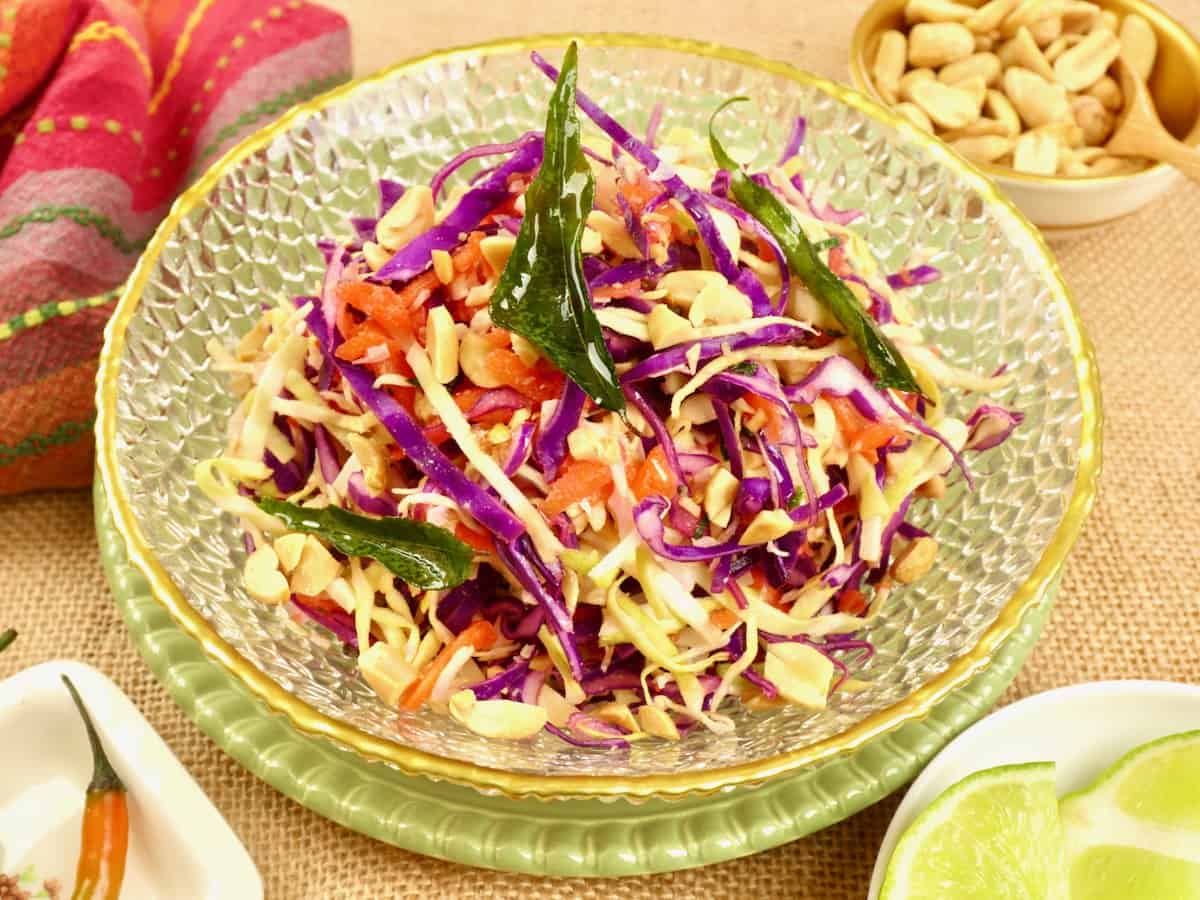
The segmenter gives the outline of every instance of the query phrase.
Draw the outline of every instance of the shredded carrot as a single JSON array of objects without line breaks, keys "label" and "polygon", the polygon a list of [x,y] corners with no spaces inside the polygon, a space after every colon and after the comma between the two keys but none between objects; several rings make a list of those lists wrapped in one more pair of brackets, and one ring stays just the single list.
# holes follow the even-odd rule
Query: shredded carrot
[{"label": "shredded carrot", "polygon": [[782,602],[782,593],[780,589],[768,583],[765,575],[761,568],[756,567],[751,570],[750,575],[752,586],[761,593],[763,601],[776,608],[781,610],[786,608]]},{"label": "shredded carrot", "polygon": [[828,259],[828,268],[835,274],[841,276],[852,274],[843,246],[839,244],[837,247],[830,249]]},{"label": "shredded carrot", "polygon": [[711,611],[709,615],[709,622],[715,626],[722,629],[727,629],[732,627],[740,621],[739,617],[731,610],[721,607]]},{"label": "shredded carrot", "polygon": [[349,337],[338,346],[335,354],[340,360],[353,361],[360,357],[373,346],[382,345],[389,346],[388,337],[380,329],[370,322],[363,324]]},{"label": "shredded carrot", "polygon": [[865,595],[862,591],[855,589],[847,589],[840,594],[837,601],[837,608],[839,612],[857,616],[865,612],[867,608],[867,604]]},{"label": "shredded carrot", "polygon": [[315,596],[300,594],[295,594],[296,598],[300,603],[318,610],[325,611],[340,611],[341,607],[333,600],[324,594]]},{"label": "shredded carrot", "polygon": [[477,531],[459,522],[455,528],[454,534],[459,539],[481,553],[495,553],[494,539],[489,534]]},{"label": "shredded carrot", "polygon": [[755,235],[756,247],[756,255],[765,262],[775,262],[776,258],[770,244],[760,235]]},{"label": "shredded carrot", "polygon": [[437,656],[426,665],[416,682],[407,689],[402,698],[400,705],[402,709],[413,711],[421,708],[431,695],[436,682],[455,653],[464,646],[471,646],[478,650],[490,649],[498,638],[498,633],[492,624],[482,619],[470,624],[439,652]]},{"label": "shredded carrot", "polygon": [[597,461],[572,459],[567,462],[558,478],[552,483],[547,497],[541,502],[541,510],[548,516],[554,516],[562,512],[572,504],[586,499],[601,502],[605,502],[613,490],[612,474],[608,466]]},{"label": "shredded carrot", "polygon": [[743,400],[754,409],[763,413],[766,419],[765,429],[767,437],[770,441],[775,442],[782,440],[784,422],[782,413],[777,404],[766,398],[752,393],[743,394]]},{"label": "shredded carrot", "polygon": [[668,497],[673,496],[678,486],[677,476],[667,463],[665,451],[657,444],[638,467],[630,480],[631,489],[639,501],[653,495]]},{"label": "shredded carrot", "polygon": [[661,193],[663,189],[648,178],[639,173],[635,180],[622,178],[618,184],[618,190],[626,199],[634,212],[640,214],[647,203]]},{"label": "shredded carrot", "polygon": [[478,267],[484,261],[480,248],[480,244],[484,236],[482,232],[475,231],[471,233],[465,243],[452,253],[452,261],[454,270],[460,273],[470,271]]},{"label": "shredded carrot", "polygon": [[486,366],[495,379],[502,384],[512,387],[532,400],[539,403],[552,399],[557,399],[561,394],[565,378],[564,374],[543,358],[539,358],[533,367],[528,366],[511,350],[497,348],[486,356]]},{"label": "shredded carrot", "polygon": [[878,448],[885,446],[902,433],[901,429],[889,424],[874,422],[863,416],[849,399],[844,397],[824,396],[833,411],[848,448],[852,451],[861,453],[872,462],[876,461]]}]

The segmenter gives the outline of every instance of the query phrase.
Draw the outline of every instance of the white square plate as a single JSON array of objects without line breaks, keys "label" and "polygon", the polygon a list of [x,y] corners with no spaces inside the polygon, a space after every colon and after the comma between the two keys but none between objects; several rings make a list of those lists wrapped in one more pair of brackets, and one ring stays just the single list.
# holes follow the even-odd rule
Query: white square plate
[{"label": "white square plate", "polygon": [[33,865],[40,880],[56,877],[68,897],[73,886],[85,792],[92,773],[91,752],[84,727],[60,676],[69,675],[89,711],[115,770],[125,783],[129,797],[130,837],[121,900],[228,898],[262,900],[262,882],[253,861],[223,818],[193,779],[128,698],[109,679],[92,668],[76,662],[56,661],[32,667],[0,683],[0,732],[9,737],[0,746],[0,871],[15,876]]}]

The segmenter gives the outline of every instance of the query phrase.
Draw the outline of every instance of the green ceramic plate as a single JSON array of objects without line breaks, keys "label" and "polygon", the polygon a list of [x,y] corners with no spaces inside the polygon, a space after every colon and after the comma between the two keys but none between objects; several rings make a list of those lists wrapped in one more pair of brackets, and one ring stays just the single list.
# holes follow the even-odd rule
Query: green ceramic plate
[{"label": "green ceramic plate", "polygon": [[155,674],[193,721],[238,762],[290,798],[339,824],[404,849],[459,863],[541,875],[623,876],[663,872],[714,863],[762,851],[822,829],[874,803],[909,781],[944,744],[990,708],[1015,676],[1043,626],[1057,589],[1057,578],[984,671],[940,703],[926,719],[914,721],[844,757],[760,787],[732,789],[710,797],[632,804],[621,800],[517,801],[481,794],[469,788],[403,775],[385,763],[371,762],[321,739],[299,734],[202,652],[200,645],[182,632],[128,561],[97,480],[95,514],[103,565],[135,643]]}]

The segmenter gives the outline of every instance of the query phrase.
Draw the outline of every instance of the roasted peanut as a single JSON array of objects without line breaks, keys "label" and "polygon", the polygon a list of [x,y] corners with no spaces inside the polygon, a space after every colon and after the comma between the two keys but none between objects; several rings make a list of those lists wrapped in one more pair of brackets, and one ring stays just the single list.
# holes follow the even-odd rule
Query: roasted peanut
[{"label": "roasted peanut", "polygon": [[1097,99],[1111,112],[1118,112],[1123,108],[1124,100],[1120,86],[1115,79],[1108,75],[1104,75],[1087,89],[1086,94]]},{"label": "roasted peanut", "polygon": [[1076,123],[1082,130],[1083,142],[1088,145],[1098,145],[1104,143],[1111,132],[1114,122],[1114,118],[1095,97],[1084,95],[1074,96],[1070,102],[1073,116]]},{"label": "roasted peanut", "polygon": [[1151,25],[1141,16],[1135,13],[1126,15],[1120,26],[1119,36],[1121,57],[1130,67],[1138,79],[1145,81],[1149,78],[1154,65],[1157,49],[1157,37]]},{"label": "roasted peanut", "polygon": [[1048,81],[1054,80],[1054,72],[1027,28],[1023,27],[1017,31],[1016,35],[999,48],[998,57],[1005,67],[1017,66],[1034,72]]},{"label": "roasted peanut", "polygon": [[985,110],[991,118],[1001,124],[1005,128],[1004,135],[1015,138],[1020,132],[1021,128],[1020,118],[1008,97],[998,90],[989,90],[985,98]]},{"label": "roasted peanut", "polygon": [[955,84],[973,75],[981,75],[989,86],[998,83],[1002,69],[1000,59],[993,53],[984,52],[974,54],[960,61],[946,65],[939,71],[937,78],[945,84]]},{"label": "roasted peanut", "polygon": [[907,40],[901,32],[893,30],[885,31],[881,37],[873,68],[873,74],[876,86],[887,103],[895,103],[898,95],[900,78],[904,74],[907,52]]},{"label": "roasted peanut", "polygon": [[394,252],[402,247],[418,235],[423,233],[433,226],[435,219],[435,211],[431,190],[425,185],[411,187],[377,223],[375,231],[376,242],[385,249]]},{"label": "roasted peanut", "polygon": [[925,536],[916,539],[901,551],[892,567],[892,575],[898,581],[905,584],[912,583],[928,573],[936,559],[939,544],[934,538]]},{"label": "roasted peanut", "polygon": [[1033,22],[1028,28],[1038,47],[1045,47],[1062,35],[1062,21],[1061,16],[1053,16]]},{"label": "roasted peanut", "polygon": [[1001,36],[1008,38],[1014,36],[1021,27],[1030,27],[1035,23],[1048,18],[1061,18],[1066,6],[1066,0],[1023,0],[1004,18],[999,27]]},{"label": "roasted peanut", "polygon": [[1055,79],[1070,91],[1082,91],[1099,79],[1121,52],[1121,45],[1115,34],[1107,29],[1101,28],[1092,32],[1082,41],[1059,56],[1053,66]]},{"label": "roasted peanut", "polygon": [[1031,174],[1054,175],[1057,169],[1059,144],[1050,135],[1033,132],[1028,132],[1017,139],[1013,152],[1013,167],[1016,171]]},{"label": "roasted peanut", "polygon": [[1003,156],[1014,149],[1014,142],[1011,138],[993,135],[986,136],[964,137],[950,143],[950,146],[969,159],[978,162],[991,163]]},{"label": "roasted peanut", "polygon": [[1067,4],[1063,13],[1062,20],[1064,33],[1084,35],[1091,31],[1100,19],[1101,9],[1095,3],[1077,0]]},{"label": "roasted peanut", "polygon": [[970,56],[974,51],[974,37],[966,27],[959,23],[922,23],[915,26],[909,34],[908,47],[909,63],[915,67],[930,67],[937,68]]},{"label": "roasted peanut", "polygon": [[1146,161],[1138,158],[1123,158],[1105,155],[1098,158],[1089,165],[1089,174],[1093,176],[1101,176],[1127,174],[1145,169]]},{"label": "roasted peanut", "polygon": [[1052,63],[1067,49],[1076,45],[1083,39],[1083,35],[1071,33],[1062,35],[1043,50],[1043,55],[1048,63]]},{"label": "roasted peanut", "polygon": [[898,113],[914,125],[931,133],[935,130],[931,120],[921,108],[910,102],[901,102],[894,107],[894,111]]},{"label": "roasted peanut", "polygon": [[440,384],[450,384],[459,374],[459,341],[454,320],[446,306],[436,306],[429,311],[426,329],[426,344],[429,350],[431,362],[435,377]]},{"label": "roasted peanut", "polygon": [[912,87],[920,81],[927,80],[936,80],[936,75],[932,69],[928,68],[917,68],[905,73],[900,80],[898,93],[902,101],[912,102]]},{"label": "roasted peanut", "polygon": [[973,7],[964,5],[946,0],[909,0],[905,8],[905,19],[907,23],[912,24],[927,22],[935,23],[942,22],[963,22],[976,12]]},{"label": "roasted peanut", "polygon": [[1103,147],[1093,146],[1086,146],[1072,151],[1072,155],[1075,161],[1082,163],[1086,165],[1091,163],[1105,155]]},{"label": "roasted peanut", "polygon": [[967,92],[975,102],[976,112],[976,116],[981,111],[988,87],[983,75],[972,75],[958,82],[953,86],[960,90]]},{"label": "roasted peanut", "polygon": [[990,136],[1012,137],[1008,129],[1003,123],[991,118],[981,117],[959,129],[944,130],[939,136],[945,141],[952,142],[962,138]]},{"label": "roasted peanut", "polygon": [[1077,148],[1083,146],[1084,141],[1082,128],[1073,121],[1056,121],[1031,129],[1032,133],[1044,134],[1052,138],[1061,146],[1065,148]]},{"label": "roasted peanut", "polygon": [[991,0],[978,9],[964,23],[969,30],[978,35],[986,35],[995,30],[1000,24],[1016,7],[1020,0]]},{"label": "roasted peanut", "polygon": [[1015,66],[1005,72],[1003,79],[1004,90],[1023,122],[1031,128],[1067,119],[1071,116],[1065,87],[1052,83],[1033,72]]},{"label": "roasted peanut", "polygon": [[943,128],[961,128],[979,116],[981,104],[976,102],[972,93],[955,86],[945,85],[935,80],[924,80],[917,83],[912,89],[914,103],[919,107],[938,125]]}]

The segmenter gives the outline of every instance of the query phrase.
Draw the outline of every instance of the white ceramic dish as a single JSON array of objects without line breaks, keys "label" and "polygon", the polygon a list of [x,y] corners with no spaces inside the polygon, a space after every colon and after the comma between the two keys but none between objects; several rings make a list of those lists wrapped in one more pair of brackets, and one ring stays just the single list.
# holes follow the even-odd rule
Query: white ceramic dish
[{"label": "white ceramic dish", "polygon": [[121,897],[125,900],[176,898],[191,900],[262,900],[262,881],[252,859],[208,798],[128,698],[110,680],[92,668],[76,662],[58,661],[35,666],[0,683],[0,730],[10,738],[0,745],[0,871],[14,876],[33,865],[39,879],[58,878],[67,897],[73,887],[85,791],[93,769],[86,733],[60,676],[65,673],[72,679],[90,712],[113,766],[129,789],[130,843]]},{"label": "white ceramic dish", "polygon": [[1002,709],[973,725],[945,747],[913,784],[896,813],[882,843],[870,884],[869,900],[877,899],[887,864],[898,839],[918,814],[946,789],[976,771],[1000,765],[1049,760],[1057,763],[1057,784],[1059,796],[1086,786],[1124,753],[1142,743],[1179,732],[1200,729],[1200,686],[1150,681],[1107,681],[1072,686],[1032,696]]},{"label": "white ceramic dish", "polygon": [[1121,178],[1054,179],[1053,183],[993,174],[994,179],[1008,196],[1032,222],[1045,229],[1068,229],[1099,224],[1130,214],[1156,199],[1182,180],[1178,171],[1166,165],[1157,165],[1135,175]]}]

